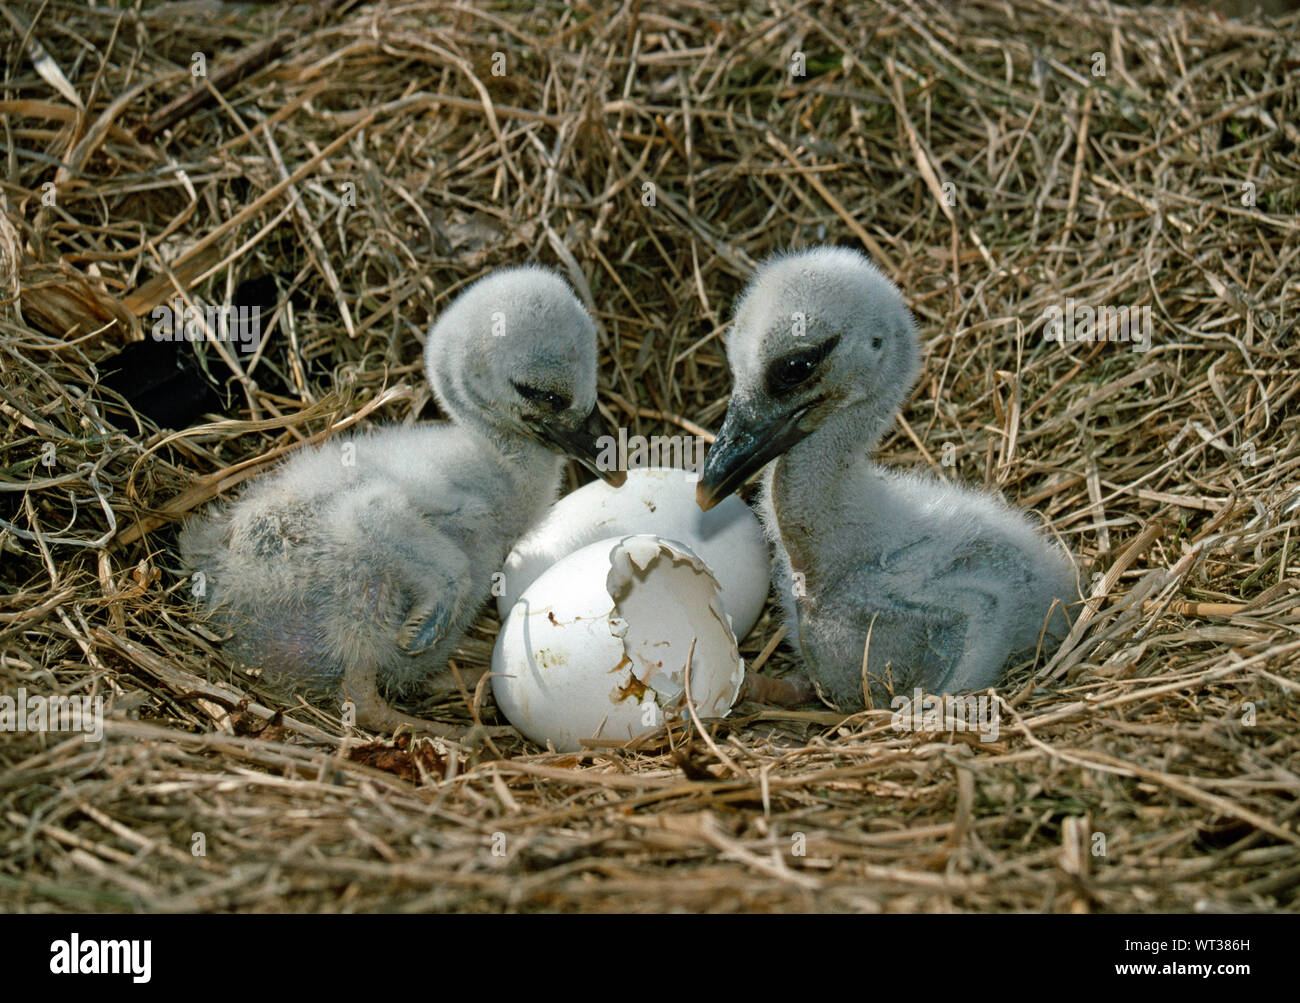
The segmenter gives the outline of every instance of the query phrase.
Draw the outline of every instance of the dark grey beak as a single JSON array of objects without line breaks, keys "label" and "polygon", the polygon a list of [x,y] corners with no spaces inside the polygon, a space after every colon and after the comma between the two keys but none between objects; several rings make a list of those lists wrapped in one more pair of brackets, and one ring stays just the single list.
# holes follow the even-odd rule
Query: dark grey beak
[{"label": "dark grey beak", "polygon": [[707,511],[738,489],[753,475],[808,434],[799,424],[808,407],[775,418],[763,420],[737,406],[734,398],[724,417],[723,424],[707,454],[697,487],[697,503],[702,510]]},{"label": "dark grey beak", "polygon": [[605,469],[599,458],[602,450],[598,439],[609,434],[597,409],[593,410],[580,426],[562,424],[558,421],[529,421],[528,425],[538,439],[552,446],[568,457],[576,461],[612,486],[621,487],[626,480],[626,472],[618,469]]}]

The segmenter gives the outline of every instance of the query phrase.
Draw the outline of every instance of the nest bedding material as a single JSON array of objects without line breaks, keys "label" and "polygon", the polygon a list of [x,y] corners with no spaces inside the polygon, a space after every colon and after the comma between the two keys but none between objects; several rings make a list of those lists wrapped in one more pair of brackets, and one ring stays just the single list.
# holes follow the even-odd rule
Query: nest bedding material
[{"label": "nest bedding material", "polygon": [[[1300,19],[1051,2],[667,5],[528,9],[431,3],[272,5],[169,3],[122,10],[17,0],[0,21],[5,168],[0,219],[0,693],[102,698],[104,737],[19,729],[0,742],[0,906],[10,911],[539,911],[1295,911],[1300,887],[1300,665],[1297,365]],[[634,435],[708,434],[727,407],[724,319],[754,263],[773,251],[824,241],[860,247],[901,286],[923,329],[925,375],[880,453],[886,462],[993,488],[1042,517],[1085,567],[1073,635],[1056,656],[1019,667],[998,692],[996,737],[926,724],[900,731],[889,708],[853,715],[742,704],[727,719],[569,756],[506,738],[466,747],[348,733],[332,707],[277,695],[231,665],[195,611],[175,550],[176,522],[298,448],[357,426],[437,417],[418,363],[427,322],[467,283],[493,267],[537,260],[562,270],[599,319],[604,414]],[[238,301],[262,306],[259,351],[219,342],[165,344],[213,385],[195,424],[162,427],[127,404],[108,377],[125,346],[152,341],[152,311],[179,298],[193,307]],[[501,722],[479,680],[499,624],[486,606],[449,673],[406,710],[468,726]],[[1073,306],[1150,308],[1151,345],[1043,337],[1045,314]],[[797,667],[770,609],[741,649],[749,665],[779,675]]]}]

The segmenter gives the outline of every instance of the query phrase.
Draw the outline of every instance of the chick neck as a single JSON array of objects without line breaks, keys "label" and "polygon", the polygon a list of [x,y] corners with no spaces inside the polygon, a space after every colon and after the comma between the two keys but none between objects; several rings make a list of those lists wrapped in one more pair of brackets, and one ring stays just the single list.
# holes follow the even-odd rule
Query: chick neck
[{"label": "chick neck", "polygon": [[[839,549],[834,544],[847,523],[858,523],[861,512],[872,512],[885,501],[879,477],[861,476],[877,469],[870,457],[892,421],[892,409],[886,412],[866,399],[841,408],[769,466],[764,485],[764,502],[790,558],[793,569],[810,576],[826,567],[828,555]],[[870,560],[883,549],[883,540],[862,537],[860,531],[853,531],[854,560]]]}]

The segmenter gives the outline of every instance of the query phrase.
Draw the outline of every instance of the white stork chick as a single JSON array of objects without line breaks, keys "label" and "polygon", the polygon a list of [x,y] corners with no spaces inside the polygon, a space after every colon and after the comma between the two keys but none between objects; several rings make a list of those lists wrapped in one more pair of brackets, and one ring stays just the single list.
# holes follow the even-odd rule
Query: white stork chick
[{"label": "white stork chick", "polygon": [[[351,435],[296,454],[275,473],[255,481],[238,500],[184,526],[179,542],[186,565],[205,574],[206,604],[231,633],[225,647],[279,688],[319,694],[333,690],[355,703],[357,724],[383,732],[402,725],[451,736],[452,729],[398,712],[382,697],[378,683],[399,695],[443,669],[481,604],[510,547],[557,497],[565,454],[595,469],[597,337],[593,321],[562,279],[543,267],[499,269],[466,289],[440,316],[426,339],[425,366],[431,387],[449,420]],[[617,485],[623,473],[596,471]]]},{"label": "white stork chick", "polygon": [[994,686],[1009,663],[1035,651],[1046,626],[1045,647],[1054,651],[1070,625],[1063,606],[1078,599],[1076,572],[1070,557],[997,496],[940,482],[928,476],[884,469],[869,458],[917,379],[921,353],[913,319],[896,287],[863,256],[847,248],[822,247],[775,258],[759,268],[739,302],[725,343],[734,389],[723,424],[706,458],[696,497],[706,510],[774,459],[763,480],[760,513],[774,546],[774,579],[794,644],[819,690],[842,710],[861,709],[869,693],[874,706],[886,705],[892,693],[910,695],[915,686],[934,694]]}]

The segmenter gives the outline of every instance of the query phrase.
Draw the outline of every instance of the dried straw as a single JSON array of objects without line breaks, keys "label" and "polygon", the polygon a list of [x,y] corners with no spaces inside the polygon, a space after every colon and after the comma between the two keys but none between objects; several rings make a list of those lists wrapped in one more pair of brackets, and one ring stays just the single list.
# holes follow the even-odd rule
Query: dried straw
[{"label": "dried straw", "polygon": [[[1294,910],[1300,885],[1300,665],[1297,367],[1300,20],[1048,2],[749,3],[496,8],[433,2],[283,6],[165,4],[130,10],[18,0],[4,7],[0,243],[0,582],[0,691],[103,696],[106,737],[19,732],[0,743],[0,903],[12,910]],[[1000,736],[892,730],[889,712],[774,711],[757,705],[624,747],[551,755],[514,738],[475,748],[361,744],[327,708],[286,700],[231,667],[194,613],[174,549],[175,521],[295,447],[354,424],[433,417],[418,363],[426,323],[466,283],[493,267],[535,259],[563,269],[600,317],[603,405],[613,421],[647,436],[717,428],[729,388],[719,332],[750,267],[773,250],[826,240],[866,248],[908,293],[926,337],[926,375],[881,453],[891,463],[994,488],[1038,513],[1088,567],[1076,632],[1058,655],[1018,669],[1000,692]],[[229,352],[228,414],[177,432],[105,419],[118,402],[97,375],[124,342],[149,336],[151,309],[181,293],[215,303],[262,275],[279,286],[260,354]],[[1065,301],[1151,307],[1155,346],[1044,343],[1039,318]],[[467,725],[498,623],[485,611],[447,678],[410,710]],[[743,649],[778,675],[795,664],[769,612]],[[500,721],[481,688],[483,723]]]}]

